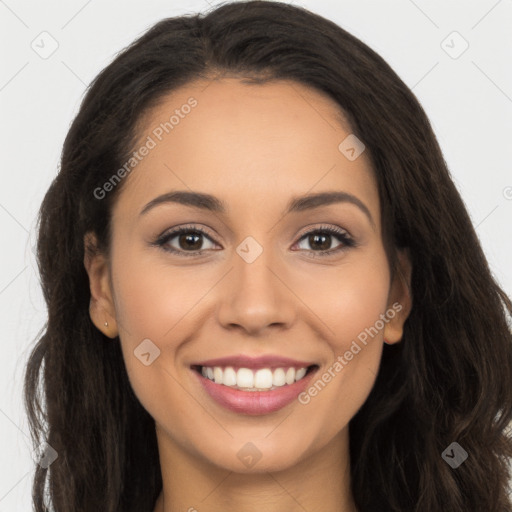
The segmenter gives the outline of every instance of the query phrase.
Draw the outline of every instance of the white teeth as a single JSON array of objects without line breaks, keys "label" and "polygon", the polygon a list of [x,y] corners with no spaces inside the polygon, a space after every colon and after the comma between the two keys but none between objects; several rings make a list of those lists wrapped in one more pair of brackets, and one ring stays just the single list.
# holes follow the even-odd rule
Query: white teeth
[{"label": "white teeth", "polygon": [[264,368],[254,371],[247,368],[240,368],[236,370],[232,367],[228,367],[224,368],[216,366],[214,367],[201,367],[201,374],[206,378],[213,381],[218,384],[236,388],[242,388],[246,391],[272,390],[285,385],[289,385],[303,378],[307,372],[307,368],[296,369],[291,367],[286,369],[284,368],[278,368],[273,370],[269,368]]},{"label": "white teeth", "polygon": [[286,383],[285,372],[283,368],[279,368],[275,370],[274,369],[272,380],[273,385],[279,387],[284,386]]},{"label": "white teeth", "polygon": [[213,369],[214,381],[221,384],[223,383],[223,372],[222,368],[218,367],[214,367]]},{"label": "white teeth", "polygon": [[240,368],[237,373],[237,387],[245,387],[250,388],[254,387],[254,374],[251,369],[244,368]]},{"label": "white teeth", "polygon": [[228,367],[224,369],[223,376],[223,384],[227,386],[236,386],[237,384],[237,374],[233,368],[232,367]]},{"label": "white teeth", "polygon": [[302,368],[298,370],[297,369],[295,376],[295,381],[297,381],[301,379],[305,376],[307,370],[305,369],[307,368]]},{"label": "white teeth", "polygon": [[261,389],[269,389],[272,387],[272,383],[273,377],[271,369],[260,369],[256,371],[254,378],[254,387]]}]

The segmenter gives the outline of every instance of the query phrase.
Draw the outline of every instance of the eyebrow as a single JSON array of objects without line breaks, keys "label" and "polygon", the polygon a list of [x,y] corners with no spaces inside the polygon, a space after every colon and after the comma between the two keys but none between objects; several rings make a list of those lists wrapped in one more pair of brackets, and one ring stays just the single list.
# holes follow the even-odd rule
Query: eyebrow
[{"label": "eyebrow", "polygon": [[[360,199],[353,195],[342,191],[331,191],[329,192],[322,192],[294,197],[289,201],[283,215],[290,213],[297,213],[312,209],[337,203],[346,203],[351,204],[359,208],[368,218],[373,228],[375,228],[375,224],[372,216],[368,208]],[[144,215],[150,210],[159,205],[169,203],[176,203],[216,213],[225,214],[227,210],[226,204],[215,196],[205,193],[177,190],[159,196],[147,203],[141,211],[139,215]]]}]

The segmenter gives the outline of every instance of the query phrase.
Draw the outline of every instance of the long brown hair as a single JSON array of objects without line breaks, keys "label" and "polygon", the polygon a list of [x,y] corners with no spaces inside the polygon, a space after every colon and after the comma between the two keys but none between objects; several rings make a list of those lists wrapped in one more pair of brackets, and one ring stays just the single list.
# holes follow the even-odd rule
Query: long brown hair
[{"label": "long brown hair", "polygon": [[[138,135],[136,128],[144,113],[177,86],[220,72],[258,81],[288,79],[307,85],[334,99],[350,121],[351,129],[364,143],[372,161],[380,195],[384,233],[394,249],[408,247],[413,268],[411,285],[414,301],[401,343],[384,347],[380,370],[370,396],[349,424],[352,491],[360,512],[512,511],[507,492],[512,443],[505,430],[512,419],[512,337],[509,325],[512,303],[493,278],[465,206],[452,181],[429,121],[414,95],[378,54],[334,23],[299,7],[268,1],[227,3],[204,15],[183,16],[161,20],[115,58],[92,82],[64,143],[60,169],[41,205],[37,252],[43,292],[48,308],[48,321],[30,357],[25,375],[25,400],[35,446],[46,440],[59,456],[49,467],[37,465],[33,485],[35,511],[151,512],[162,485],[154,422],[135,397],[129,382],[118,343],[110,343],[91,323],[88,311],[90,296],[88,279],[84,266],[84,234],[93,230],[104,249],[109,250],[110,212],[123,183],[100,200],[92,193],[127,161]],[[455,441],[468,453],[468,459],[454,470],[441,455]]]}]

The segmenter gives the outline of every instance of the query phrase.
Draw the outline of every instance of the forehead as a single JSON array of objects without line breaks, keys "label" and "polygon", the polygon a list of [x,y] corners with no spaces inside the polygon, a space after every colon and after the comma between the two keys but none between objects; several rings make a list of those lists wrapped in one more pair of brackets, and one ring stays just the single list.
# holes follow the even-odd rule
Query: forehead
[{"label": "forehead", "polygon": [[144,146],[149,148],[129,174],[116,207],[129,215],[133,206],[139,209],[156,196],[177,189],[198,191],[219,196],[233,210],[262,207],[282,209],[291,196],[328,190],[342,190],[357,196],[367,204],[375,219],[379,219],[378,210],[378,194],[369,158],[364,152],[354,160],[349,159],[338,146],[351,134],[350,127],[334,100],[308,87],[295,82],[279,81],[248,85],[235,78],[198,82],[186,85],[165,96],[144,118],[139,131],[139,143],[135,149]]}]

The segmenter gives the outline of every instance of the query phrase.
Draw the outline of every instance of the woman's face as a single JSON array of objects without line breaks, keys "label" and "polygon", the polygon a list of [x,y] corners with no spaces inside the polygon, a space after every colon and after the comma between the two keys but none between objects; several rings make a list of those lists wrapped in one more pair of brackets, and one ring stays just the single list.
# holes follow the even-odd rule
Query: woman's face
[{"label": "woman's face", "polygon": [[[135,158],[118,176],[126,180],[113,210],[111,251],[107,260],[100,256],[86,264],[91,278],[91,316],[100,329],[112,336],[119,334],[128,375],[137,398],[156,421],[159,433],[169,444],[198,459],[236,472],[273,471],[293,466],[347,433],[348,424],[369,395],[378,372],[384,337],[390,344],[400,340],[409,302],[402,279],[392,280],[382,238],[378,191],[368,156],[345,122],[342,127],[335,102],[293,81],[248,86],[233,78],[188,85],[170,94],[145,120]],[[263,391],[244,391],[237,388],[256,387]],[[177,228],[187,228],[185,233],[174,233]]]}]

